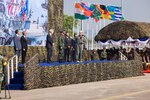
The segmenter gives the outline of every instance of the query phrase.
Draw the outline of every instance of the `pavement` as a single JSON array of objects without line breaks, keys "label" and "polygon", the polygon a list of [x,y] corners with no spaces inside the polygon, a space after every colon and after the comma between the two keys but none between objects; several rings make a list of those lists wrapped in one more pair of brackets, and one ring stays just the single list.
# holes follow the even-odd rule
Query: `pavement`
[{"label": "pavement", "polygon": [[[39,89],[30,90],[26,90],[10,91],[11,93],[11,99],[9,100],[150,100],[150,74],[145,74],[145,76],[141,76],[128,78],[119,79],[103,81],[86,83],[70,85],[66,86],[55,87]],[[0,97],[4,98],[4,91],[1,92]]]}]

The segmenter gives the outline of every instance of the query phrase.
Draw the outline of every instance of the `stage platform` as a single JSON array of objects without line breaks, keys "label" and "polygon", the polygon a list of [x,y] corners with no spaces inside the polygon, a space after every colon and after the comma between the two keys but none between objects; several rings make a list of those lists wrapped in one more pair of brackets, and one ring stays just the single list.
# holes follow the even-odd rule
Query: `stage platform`
[{"label": "stage platform", "polygon": [[[10,89],[14,90],[21,89],[27,89],[44,88],[48,87],[61,86],[65,85],[82,83],[100,81],[114,79],[139,76],[143,75],[143,71],[142,65],[140,62],[134,61],[130,61],[112,60],[93,60],[93,61],[73,62],[68,62],[62,63],[56,62],[48,63],[44,62],[40,63],[36,62],[32,63],[31,61],[30,65],[24,67],[22,64],[19,64],[20,71],[16,73],[14,73],[15,75],[14,79],[11,79]],[[146,72],[146,71],[144,72],[145,74]]]},{"label": "stage platform", "polygon": [[91,61],[75,62],[67,62],[63,63],[55,62],[49,64],[44,62],[42,63],[37,62],[40,60],[33,59],[30,63],[26,64],[24,68],[24,89],[28,89],[26,90],[33,89],[42,88],[58,86],[62,86],[71,84],[75,84],[91,82],[100,81],[106,80],[123,78],[128,77],[132,77],[139,76],[143,75],[143,71],[142,64],[141,62],[132,60],[132,61],[111,60],[95,60]]},{"label": "stage platform", "polygon": [[57,62],[48,63],[44,62],[43,63],[39,63],[39,66],[44,67],[51,67],[55,66],[68,65],[81,64],[95,63],[102,63],[115,62],[126,62],[126,60],[92,60],[94,61],[89,61],[75,62],[65,62],[61,63]]}]

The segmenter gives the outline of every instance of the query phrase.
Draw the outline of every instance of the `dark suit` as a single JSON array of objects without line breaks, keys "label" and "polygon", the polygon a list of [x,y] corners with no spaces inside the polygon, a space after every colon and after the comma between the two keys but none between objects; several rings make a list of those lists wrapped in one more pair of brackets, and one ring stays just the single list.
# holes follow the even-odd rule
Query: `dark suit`
[{"label": "dark suit", "polygon": [[28,48],[27,41],[27,40],[24,35],[23,37],[22,35],[21,39],[22,51],[22,64],[26,63],[25,62],[26,54]]},{"label": "dark suit", "polygon": [[47,55],[47,62],[50,63],[51,61],[53,50],[53,44],[54,42],[52,34],[51,36],[49,35],[47,35],[46,41]]},{"label": "dark suit", "polygon": [[73,37],[75,38],[71,40],[72,50],[72,61],[75,62],[77,61],[77,37]]},{"label": "dark suit", "polygon": [[22,48],[21,44],[20,37],[15,34],[14,39],[13,37],[14,44],[14,46],[15,54],[17,54],[19,59],[20,55],[20,52]]},{"label": "dark suit", "polygon": [[70,57],[71,45],[71,41],[70,37],[66,36],[64,39],[65,41],[65,45],[64,56],[64,60],[65,62],[69,62],[70,61]]}]

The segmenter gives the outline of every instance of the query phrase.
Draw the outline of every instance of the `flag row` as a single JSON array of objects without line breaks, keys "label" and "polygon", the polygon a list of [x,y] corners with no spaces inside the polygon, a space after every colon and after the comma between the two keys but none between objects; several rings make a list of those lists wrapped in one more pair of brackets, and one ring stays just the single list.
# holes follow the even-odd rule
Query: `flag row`
[{"label": "flag row", "polygon": [[24,20],[27,19],[27,18],[29,14],[29,6],[28,8],[29,4],[29,0],[7,0],[7,2],[5,1],[6,2],[7,10],[7,15],[11,17],[18,17]]},{"label": "flag row", "polygon": [[85,3],[81,2],[83,3],[75,3],[75,14],[74,14],[76,19],[86,20],[87,19],[91,17],[92,18],[97,22],[101,19],[107,19],[116,21],[123,20],[124,20],[124,17],[122,15],[122,7],[114,6],[110,6],[102,5],[92,4],[89,6],[88,7]]}]

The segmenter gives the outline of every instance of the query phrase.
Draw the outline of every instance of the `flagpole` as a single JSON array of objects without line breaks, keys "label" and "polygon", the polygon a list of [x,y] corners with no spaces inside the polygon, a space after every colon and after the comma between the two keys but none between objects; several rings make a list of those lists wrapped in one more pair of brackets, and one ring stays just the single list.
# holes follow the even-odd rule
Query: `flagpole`
[{"label": "flagpole", "polygon": [[[81,30],[83,30],[83,20],[81,20]],[[82,3],[82,0],[79,1]]]},{"label": "flagpole", "polygon": [[121,11],[123,17],[123,0],[121,0]]},{"label": "flagpole", "polygon": [[89,18],[87,21],[87,48],[89,51],[89,45],[88,47],[89,43],[89,39],[88,41],[89,37]]},{"label": "flagpole", "polygon": [[73,16],[73,30],[72,34],[73,32],[72,36],[74,36],[74,26],[75,20]]},{"label": "flagpole", "polygon": [[[102,25],[101,22],[101,18],[100,20],[100,31],[101,29]],[[99,48],[101,48],[100,46]]]},{"label": "flagpole", "polygon": [[92,30],[92,44],[91,42],[92,45],[91,50],[93,50],[93,27]]},{"label": "flagpole", "polygon": [[106,22],[105,24],[105,19],[103,19],[103,22],[105,28]]},{"label": "flagpole", "polygon": [[[72,36],[74,36],[74,29],[75,31],[74,27],[75,23],[75,19],[73,15],[73,32]],[[74,11],[75,13],[75,9],[74,7]],[[75,1],[74,4],[75,6]]]},{"label": "flagpole", "polygon": [[[79,36],[79,31],[80,31],[79,27],[79,23],[77,23],[77,33]],[[78,19],[78,21],[79,21],[79,20]]]},{"label": "flagpole", "polygon": [[100,20],[100,31],[101,29],[101,18]]},{"label": "flagpole", "polygon": [[92,51],[93,49],[93,43],[94,45],[93,41],[94,43],[93,38],[94,37],[93,34],[94,36],[93,30],[94,32],[93,28],[93,24],[92,27]]},{"label": "flagpole", "polygon": [[[87,50],[89,50],[89,31],[90,21],[90,17],[87,21]],[[89,6],[89,1],[88,4]]]},{"label": "flagpole", "polygon": [[[96,34],[98,34],[98,24],[96,22]],[[95,42],[96,48],[97,51],[97,42]],[[96,35],[95,34],[95,36],[96,36]]]}]

